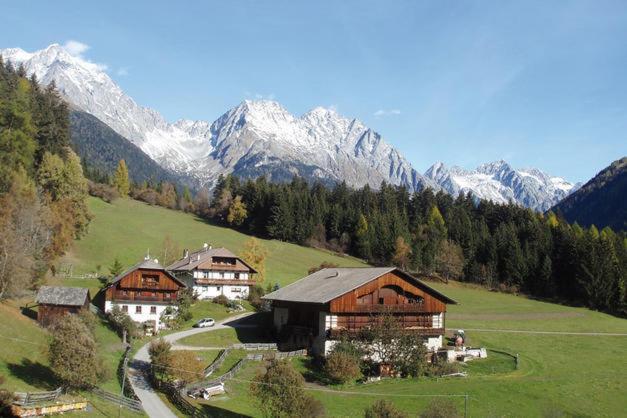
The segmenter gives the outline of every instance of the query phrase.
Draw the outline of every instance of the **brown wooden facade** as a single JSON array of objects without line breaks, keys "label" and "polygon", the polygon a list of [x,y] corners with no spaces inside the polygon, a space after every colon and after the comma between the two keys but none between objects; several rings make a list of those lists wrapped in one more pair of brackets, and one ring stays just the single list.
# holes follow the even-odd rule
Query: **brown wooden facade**
[{"label": "brown wooden facade", "polygon": [[105,298],[106,301],[132,302],[139,303],[144,302],[153,304],[158,303],[170,304],[176,301],[179,290],[185,286],[164,270],[157,270],[138,268],[128,273],[106,289]]},{"label": "brown wooden facade", "polygon": [[[455,302],[435,291],[421,282],[396,269],[382,275],[325,303],[298,302],[282,300],[273,300],[272,304],[275,309],[275,325],[281,321],[281,338],[292,342],[297,341],[296,345],[305,346],[308,337],[310,344],[321,339],[334,339],[347,333],[357,335],[362,328],[368,327],[381,320],[384,315],[392,315],[398,320],[406,332],[416,333],[426,338],[443,336],[445,329],[445,315],[448,303]],[[284,320],[276,319],[282,315],[277,310],[287,313]]]},{"label": "brown wooden facade", "polygon": [[77,314],[84,310],[88,310],[89,304],[89,298],[86,298],[84,306],[69,306],[63,305],[43,304],[39,304],[37,314],[37,320],[42,326],[46,327],[67,314]]}]

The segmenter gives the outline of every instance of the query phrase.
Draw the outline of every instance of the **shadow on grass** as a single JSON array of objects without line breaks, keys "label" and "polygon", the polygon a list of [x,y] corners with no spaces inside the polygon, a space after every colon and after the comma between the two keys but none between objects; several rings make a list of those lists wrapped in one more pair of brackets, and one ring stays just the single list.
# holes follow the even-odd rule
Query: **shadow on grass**
[{"label": "shadow on grass", "polygon": [[320,359],[315,358],[311,357],[306,357],[304,358],[299,358],[295,361],[298,361],[300,366],[302,366],[297,368],[302,374],[306,381],[310,383],[314,383],[326,386],[332,385],[334,383],[324,374],[323,366]]},{"label": "shadow on grass", "polygon": [[31,319],[36,320],[37,320],[37,311],[34,310],[33,307],[25,306],[20,308],[21,313],[25,316]]},{"label": "shadow on grass", "polygon": [[55,389],[56,380],[50,368],[38,362],[33,362],[28,359],[23,359],[20,364],[10,363],[7,366],[11,375],[19,379],[32,386],[46,390]]},{"label": "shadow on grass", "polygon": [[202,412],[203,416],[215,418],[249,418],[248,415],[241,414],[228,410],[212,405],[204,404],[202,406]]},{"label": "shadow on grass", "polygon": [[227,322],[225,325],[233,326],[237,335],[238,340],[242,343],[271,343],[275,341],[271,331],[271,314],[267,312],[258,312],[249,316],[239,319]]}]

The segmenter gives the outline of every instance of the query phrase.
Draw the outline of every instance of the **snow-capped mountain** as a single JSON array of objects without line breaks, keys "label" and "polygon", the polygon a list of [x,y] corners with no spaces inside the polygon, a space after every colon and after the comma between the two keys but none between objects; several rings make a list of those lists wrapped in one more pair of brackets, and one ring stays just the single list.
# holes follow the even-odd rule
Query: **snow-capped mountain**
[{"label": "snow-capped mountain", "polygon": [[551,176],[537,169],[524,169],[516,170],[503,160],[482,165],[471,171],[457,167],[447,167],[441,162],[436,163],[425,172],[425,176],[435,182],[452,195],[457,196],[460,192],[465,193],[470,192],[476,197],[493,201],[499,203],[506,203],[510,201],[541,211],[545,211],[577,189],[581,185],[570,183],[560,177]]},{"label": "snow-capped mountain", "polygon": [[159,164],[174,172],[196,178],[200,184],[212,184],[219,175],[232,172],[244,176],[268,175],[276,179],[291,178],[294,174],[330,181],[345,180],[349,185],[358,187],[367,184],[377,187],[382,181],[405,185],[414,191],[426,186],[439,187],[415,171],[400,153],[384,141],[381,136],[355,119],[347,119],[328,109],[317,108],[300,117],[293,116],[275,101],[245,101],[213,122],[182,120],[170,125],[157,111],[140,106],[124,93],[100,66],[68,53],[63,47],[53,44],[45,49],[31,53],[15,48],[0,50],[4,59],[24,66],[28,74],[35,74],[40,81],[46,84],[54,81],[60,92],[77,108],[95,116],[136,145]]},{"label": "snow-capped mountain", "polygon": [[30,53],[18,48],[0,50],[0,56],[16,65],[21,63],[29,74],[34,74],[44,85],[54,81],[59,90],[74,107],[94,116],[135,145],[161,166],[182,177],[195,179],[195,184],[212,186],[220,174],[232,173],[245,177],[267,176],[274,180],[289,180],[296,174],[306,178],[328,182],[345,181],[349,186],[358,187],[368,184],[376,188],[383,181],[417,190],[428,187],[438,190],[443,189],[452,194],[471,191],[475,196],[499,202],[513,201],[538,210],[547,210],[578,187],[558,177],[552,177],[536,169],[515,170],[502,161],[484,165],[472,171],[437,163],[423,175],[417,172],[403,156],[377,133],[358,120],[341,116],[335,110],[318,107],[299,117],[291,114],[276,101],[245,101],[222,115],[215,122],[185,120],[169,123],[156,111],[139,105],[112,80],[101,66],[69,53],[61,46],[54,44],[42,50]]}]

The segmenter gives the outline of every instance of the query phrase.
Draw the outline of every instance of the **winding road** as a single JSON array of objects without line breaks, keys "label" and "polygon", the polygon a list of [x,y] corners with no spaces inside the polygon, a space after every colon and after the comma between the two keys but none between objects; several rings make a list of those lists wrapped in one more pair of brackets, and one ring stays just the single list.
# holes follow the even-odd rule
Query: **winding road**
[{"label": "winding road", "polygon": [[[161,399],[152,387],[148,378],[148,372],[150,368],[150,357],[148,351],[150,343],[147,343],[138,350],[129,365],[128,373],[131,384],[147,415],[152,418],[178,418]],[[162,336],[167,341],[173,345],[173,349],[187,349],[187,346],[176,346],[176,342],[181,339],[196,334],[228,328],[234,328],[238,327],[238,320],[253,314],[252,311],[226,318],[224,320],[217,322],[215,326],[208,328],[194,328]],[[248,328],[251,325],[241,325]]]}]

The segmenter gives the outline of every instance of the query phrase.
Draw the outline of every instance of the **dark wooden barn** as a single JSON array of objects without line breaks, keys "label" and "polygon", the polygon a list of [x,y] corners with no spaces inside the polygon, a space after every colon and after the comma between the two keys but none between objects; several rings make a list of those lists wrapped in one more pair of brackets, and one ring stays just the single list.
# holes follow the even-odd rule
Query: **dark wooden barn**
[{"label": "dark wooden barn", "polygon": [[272,303],[275,330],[291,348],[309,348],[317,355],[323,355],[327,353],[335,340],[341,335],[356,335],[361,328],[369,326],[382,315],[392,315],[399,321],[407,332],[414,332],[424,337],[425,345],[430,349],[436,350],[442,346],[445,329],[445,316],[447,305],[456,302],[419,280],[399,269],[392,267],[381,268],[331,268],[323,269],[263,297]]},{"label": "dark wooden barn", "polygon": [[69,313],[72,314],[79,313],[80,311],[89,309],[90,297],[88,289],[84,288],[53,286],[43,286],[39,289],[36,300],[38,307],[38,313],[37,318],[39,323],[44,326],[48,326],[57,319]]}]

